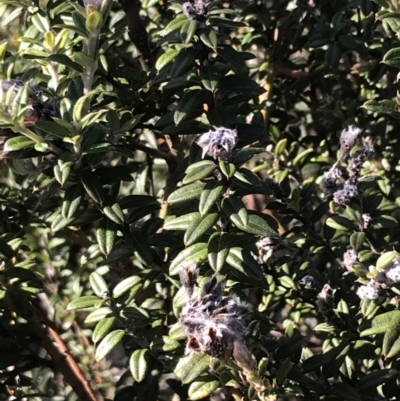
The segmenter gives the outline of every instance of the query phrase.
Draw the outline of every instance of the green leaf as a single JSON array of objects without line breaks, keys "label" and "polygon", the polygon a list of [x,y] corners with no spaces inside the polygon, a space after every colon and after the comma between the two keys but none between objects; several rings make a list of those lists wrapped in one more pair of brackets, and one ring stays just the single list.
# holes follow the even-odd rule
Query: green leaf
[{"label": "green leaf", "polygon": [[195,163],[191,165],[186,169],[185,176],[183,179],[183,184],[188,184],[193,182],[204,178],[208,176],[216,169],[217,165],[213,161],[207,160],[202,160],[202,161]]},{"label": "green leaf", "polygon": [[221,44],[217,46],[217,50],[218,55],[234,66],[240,68],[245,68],[246,64],[243,58],[240,53],[235,50],[232,46],[223,44]]},{"label": "green leaf", "polygon": [[183,384],[187,384],[192,382],[204,371],[208,368],[210,359],[208,355],[202,353],[198,353],[192,355],[180,358],[174,372],[178,378],[182,381]]},{"label": "green leaf", "polygon": [[122,126],[119,130],[119,132],[123,133],[126,132],[130,132],[140,121],[144,114],[137,114],[136,116],[135,114],[132,118],[122,125]]},{"label": "green leaf", "polygon": [[186,231],[192,224],[197,222],[197,223],[201,220],[201,216],[199,212],[191,212],[193,213],[186,214],[182,216],[177,217],[171,216],[171,218],[166,220],[163,226],[165,230],[171,230]]},{"label": "green leaf", "polygon": [[143,324],[144,321],[147,324],[149,318],[149,314],[148,313],[145,309],[133,306],[128,306],[130,307],[124,307],[121,312],[121,316],[125,318],[133,320],[136,324],[140,324],[140,320]]},{"label": "green leaf", "polygon": [[169,270],[170,275],[177,275],[181,268],[189,267],[194,264],[199,264],[207,259],[207,254],[208,252],[206,243],[198,243],[190,246],[179,253],[171,263]]},{"label": "green leaf", "polygon": [[80,73],[83,73],[84,70],[82,66],[77,63],[76,63],[70,59],[67,55],[63,54],[52,54],[47,57],[48,61],[56,62],[57,63],[67,66],[67,67]]},{"label": "green leaf", "polygon": [[135,255],[142,261],[142,263],[146,265],[146,264],[151,265],[153,262],[153,254],[149,245],[148,244],[147,239],[141,235],[133,233],[129,233],[128,239],[131,245],[135,251]]},{"label": "green leaf", "polygon": [[181,344],[177,341],[167,336],[162,336],[162,338],[156,338],[151,344],[151,350],[152,350],[158,353],[161,352],[169,352],[177,350],[180,346]]},{"label": "green leaf", "polygon": [[97,11],[92,11],[87,15],[86,24],[86,28],[88,32],[95,33],[99,30],[100,30],[102,23],[102,16],[101,12]]},{"label": "green leaf", "polygon": [[36,142],[29,138],[25,136],[17,136],[19,137],[14,137],[7,140],[4,145],[4,152],[18,151],[19,150],[28,148],[34,146]]},{"label": "green leaf", "polygon": [[92,334],[92,339],[94,343],[96,343],[103,339],[109,332],[113,326],[116,321],[116,317],[106,317],[104,318],[98,322]]},{"label": "green leaf", "polygon": [[76,299],[69,303],[68,307],[67,305],[67,310],[74,310],[79,309],[77,310],[84,309],[94,307],[95,305],[99,300],[100,299],[96,296],[84,296]]},{"label": "green leaf", "polygon": [[214,66],[208,66],[201,69],[200,74],[201,82],[205,89],[210,90],[208,91],[214,92],[217,88],[221,75],[220,71]]},{"label": "green leaf", "polygon": [[81,213],[80,208],[84,203],[84,198],[86,193],[82,184],[73,184],[67,189],[65,193],[61,211],[63,217],[69,219],[78,217]]},{"label": "green leaf", "polygon": [[400,119],[400,111],[396,101],[392,100],[384,100],[378,101],[374,100],[370,100],[366,102],[365,102],[362,107],[371,112],[376,112],[389,115],[394,118],[396,119]]},{"label": "green leaf", "polygon": [[183,25],[188,21],[187,17],[183,15],[178,15],[176,18],[169,23],[168,24],[163,30],[161,34],[163,36],[165,36],[174,31],[179,29],[180,30]]},{"label": "green leaf", "polygon": [[366,237],[366,234],[363,232],[354,232],[350,237],[350,247],[357,251],[361,250],[365,241]]},{"label": "green leaf", "polygon": [[240,199],[234,196],[223,199],[222,204],[222,209],[224,212],[235,225],[242,226],[248,226],[249,216],[246,207]]},{"label": "green leaf", "polygon": [[278,227],[277,223],[275,219],[268,215],[263,214],[262,216],[257,214],[254,212],[248,212],[249,216],[247,225],[243,225],[238,222],[240,221],[235,222],[236,227],[242,231],[252,234],[262,236],[278,237],[278,233],[277,229]]},{"label": "green leaf", "polygon": [[107,285],[103,277],[97,273],[95,272],[94,272],[90,274],[89,278],[90,284],[94,292],[98,297],[103,298],[108,297],[109,295],[109,290]]},{"label": "green leaf", "polygon": [[112,205],[103,207],[103,211],[106,216],[112,221],[116,223],[118,225],[124,225],[125,219],[124,215],[120,206],[117,202]]},{"label": "green leaf", "polygon": [[107,335],[100,343],[97,347],[96,349],[95,356],[96,361],[99,361],[105,358],[109,352],[111,352],[113,348],[115,348],[122,340],[125,334],[124,330],[115,330],[107,334]]},{"label": "green leaf", "polygon": [[35,123],[35,127],[37,127],[41,130],[49,134],[50,134],[50,138],[52,136],[63,139],[63,138],[71,136],[71,132],[65,127],[53,121],[48,121],[40,120]]},{"label": "green leaf", "polygon": [[286,358],[282,364],[279,367],[276,373],[276,382],[279,387],[284,385],[283,384],[285,383],[287,376],[291,370],[294,364],[291,360],[290,358]]},{"label": "green leaf", "polygon": [[398,371],[395,369],[380,369],[380,370],[369,373],[356,383],[355,387],[363,391],[370,389],[373,391],[382,384],[388,381],[392,378],[398,376]]},{"label": "green leaf", "polygon": [[114,222],[113,222],[107,218],[103,218],[100,223],[96,232],[97,241],[100,249],[103,254],[108,255],[112,252],[114,246],[116,235],[117,230]]},{"label": "green leaf", "polygon": [[338,66],[340,59],[342,55],[342,49],[339,43],[335,42],[330,44],[330,45],[325,53],[325,63],[331,68],[335,68]]},{"label": "green leaf", "polygon": [[211,181],[206,184],[202,191],[200,196],[199,207],[200,214],[203,215],[207,213],[212,207],[216,205],[216,203],[222,195],[224,189],[224,185],[220,182],[216,181]]},{"label": "green leaf", "polygon": [[97,175],[89,171],[85,170],[80,172],[80,177],[83,185],[86,191],[91,198],[98,203],[102,203],[105,199],[105,195],[104,190],[99,179]]},{"label": "green leaf", "polygon": [[192,39],[197,29],[197,21],[195,20],[187,20],[182,26],[180,30],[180,35],[181,39],[184,44],[188,44]]},{"label": "green leaf", "polygon": [[196,221],[191,224],[186,231],[184,237],[184,242],[187,247],[192,244],[198,239],[215,225],[218,220],[219,216],[217,213],[211,213],[201,217],[200,221]]},{"label": "green leaf", "polygon": [[232,163],[225,162],[224,160],[220,160],[219,162],[219,166],[221,170],[221,171],[227,178],[231,178],[236,172],[236,166]]},{"label": "green leaf", "polygon": [[179,77],[186,72],[193,63],[194,58],[197,54],[197,50],[192,47],[182,49],[175,59],[170,74],[172,79]]},{"label": "green leaf", "polygon": [[200,195],[206,183],[196,182],[179,188],[174,191],[168,198],[168,203],[175,204],[188,201],[194,199],[199,199]]},{"label": "green leaf", "polygon": [[249,170],[248,169],[240,168],[235,172],[234,177],[237,179],[250,185],[258,186],[262,186],[262,182],[260,178]]},{"label": "green leaf", "polygon": [[362,331],[360,334],[361,337],[369,336],[384,333],[389,331],[394,325],[398,325],[400,331],[400,311],[394,310],[396,311],[392,311],[382,314],[378,315],[372,319],[371,324],[371,328]]},{"label": "green leaf", "polygon": [[258,148],[245,148],[234,152],[233,155],[232,161],[236,166],[240,166],[252,159],[255,155],[267,152],[264,150],[266,149]]},{"label": "green leaf", "polygon": [[203,399],[209,396],[220,386],[220,382],[215,377],[211,376],[202,376],[195,381],[191,383],[188,389],[188,393],[189,399],[194,401]]},{"label": "green leaf", "polygon": [[382,61],[384,63],[390,66],[400,68],[400,48],[398,47],[399,48],[394,48],[389,50],[385,55]]},{"label": "green leaf", "polygon": [[382,215],[381,216],[377,216],[373,218],[372,224],[373,228],[377,229],[386,228],[384,229],[390,228],[394,228],[398,227],[399,224],[395,217],[384,215],[386,216]]},{"label": "green leaf", "polygon": [[179,52],[178,50],[170,48],[158,58],[156,63],[155,66],[158,71],[159,71],[165,67],[169,64],[175,59]]},{"label": "green leaf", "polygon": [[398,255],[397,252],[393,251],[388,251],[390,252],[386,252],[379,257],[376,263],[376,267],[378,270],[382,270],[387,268],[388,267],[396,260]]},{"label": "green leaf", "polygon": [[144,380],[149,370],[149,364],[150,354],[148,349],[137,349],[132,353],[129,361],[129,365],[132,376],[136,382],[140,382]]},{"label": "green leaf", "polygon": [[152,196],[146,195],[127,195],[122,198],[119,202],[122,210],[126,209],[145,206],[152,203],[158,203],[156,198]]},{"label": "green leaf", "polygon": [[234,28],[243,27],[247,26],[244,22],[234,21],[226,18],[218,17],[213,16],[209,18],[209,21],[212,26],[217,26],[230,28]]},{"label": "green leaf", "polygon": [[340,399],[351,401],[357,401],[361,400],[361,398],[356,389],[355,389],[351,386],[350,385],[345,383],[337,382],[338,383],[333,383],[331,389],[331,393],[336,396],[340,397]]},{"label": "green leaf", "polygon": [[48,53],[42,50],[34,48],[27,48],[22,51],[22,57],[25,59],[35,59],[33,60],[40,59],[48,59]]},{"label": "green leaf", "polygon": [[212,269],[217,272],[221,270],[225,263],[227,257],[229,253],[229,249],[231,244],[230,237],[225,233],[219,233],[217,232],[212,235],[209,240],[208,245],[208,260]]},{"label": "green leaf", "polygon": [[236,247],[232,247],[229,251],[226,261],[229,265],[236,269],[237,271],[253,280],[259,281],[263,276],[263,272],[261,267],[253,257],[249,253],[245,252],[242,248]]},{"label": "green leaf", "polygon": [[131,276],[118,283],[113,290],[113,298],[117,298],[123,295],[137,285],[141,281],[140,277],[136,276]]},{"label": "green leaf", "polygon": [[53,221],[51,227],[52,232],[56,232],[61,230],[73,223],[75,220],[75,218],[65,218],[60,214],[59,213]]},{"label": "green leaf", "polygon": [[201,33],[200,36],[200,40],[207,46],[213,49],[214,50],[216,50],[218,43],[218,38],[215,32],[211,29],[207,29]]},{"label": "green leaf", "polygon": [[191,90],[186,92],[180,100],[176,109],[174,113],[174,122],[177,126],[182,122],[197,117],[203,113],[203,100],[205,94],[203,90]]},{"label": "green leaf", "polygon": [[84,323],[86,324],[97,323],[103,319],[106,318],[111,317],[112,313],[112,311],[110,307],[102,307],[100,308],[95,310],[89,313],[86,317]]},{"label": "green leaf", "polygon": [[14,251],[10,245],[6,242],[4,240],[0,239],[0,255],[7,258],[11,258],[13,257],[15,252]]},{"label": "green leaf", "polygon": [[326,224],[327,226],[339,231],[346,231],[349,229],[355,229],[355,227],[352,222],[348,219],[344,217],[336,215],[332,215],[334,216],[330,217],[326,220]]},{"label": "green leaf", "polygon": [[341,46],[343,49],[352,50],[360,54],[364,55],[366,52],[366,48],[362,40],[354,35],[348,34],[344,34],[346,35],[341,35],[339,38],[339,42]]},{"label": "green leaf", "polygon": [[239,91],[243,93],[251,93],[257,95],[265,92],[265,90],[259,86],[259,84],[253,80],[247,77],[236,75],[228,75],[221,78],[218,83],[218,88],[221,89],[236,91]]}]

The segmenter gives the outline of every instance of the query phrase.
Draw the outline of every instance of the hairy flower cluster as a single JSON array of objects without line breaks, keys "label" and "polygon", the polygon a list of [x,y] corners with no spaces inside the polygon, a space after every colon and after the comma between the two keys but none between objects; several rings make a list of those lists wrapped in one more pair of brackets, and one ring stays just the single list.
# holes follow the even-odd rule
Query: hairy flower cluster
[{"label": "hairy flower cluster", "polygon": [[244,343],[243,337],[248,331],[244,322],[249,310],[249,306],[240,302],[235,296],[222,297],[224,283],[217,280],[216,275],[212,276],[210,280],[204,284],[202,291],[203,295],[195,301],[191,303],[191,298],[193,293],[194,279],[193,268],[189,272],[189,279],[187,276],[187,271],[181,272],[181,281],[187,293],[189,300],[188,304],[183,309],[180,318],[180,322],[189,338],[186,347],[186,353],[204,352],[215,357],[230,357],[232,354],[241,363],[246,365],[246,360],[253,361],[251,354]]},{"label": "hairy flower cluster", "polygon": [[352,182],[357,182],[360,176],[362,166],[367,159],[370,154],[374,153],[374,150],[370,147],[366,147],[358,150],[353,154],[350,157],[348,161],[348,166],[347,164],[349,175],[349,181]]},{"label": "hairy flower cluster", "polygon": [[353,249],[350,249],[344,253],[343,258],[343,264],[347,269],[347,270],[351,271],[353,266],[359,261],[357,252]]},{"label": "hairy flower cluster", "polygon": [[335,166],[328,171],[324,173],[323,185],[330,193],[334,193],[338,188],[338,186],[337,182],[342,176],[342,172]]},{"label": "hairy flower cluster", "polygon": [[182,6],[182,10],[184,14],[188,19],[201,21],[205,21],[206,17],[207,17],[208,9],[210,2],[209,2],[205,0],[194,0],[194,2],[190,1],[185,2]]},{"label": "hairy flower cluster", "polygon": [[352,200],[358,196],[358,190],[356,185],[348,183],[345,183],[342,188],[335,191],[333,195],[334,202],[341,205],[345,205],[349,204]]},{"label": "hairy flower cluster", "polygon": [[[357,185],[363,163],[365,162],[369,154],[373,153],[373,149],[368,147],[357,150],[353,155],[349,156],[351,150],[355,145],[362,129],[354,126],[349,126],[348,128],[343,130],[340,136],[340,149],[341,155],[339,160],[334,163],[330,170],[324,173],[323,185],[333,196],[334,202],[341,205],[348,205],[353,199],[357,198],[359,194]],[[348,167],[347,165],[348,177],[346,180],[342,179],[342,173],[338,167],[339,162],[344,159],[348,159]]]},{"label": "hairy flower cluster", "polygon": [[342,131],[340,137],[340,146],[341,156],[342,158],[349,154],[350,150],[354,147],[357,141],[358,137],[361,132],[361,129],[352,125],[350,125],[350,126]]},{"label": "hairy flower cluster", "polygon": [[391,286],[400,283],[400,264],[396,259],[394,262],[390,264],[387,268],[383,270],[384,275],[386,279],[385,282],[386,285]]},{"label": "hairy flower cluster", "polygon": [[236,131],[222,127],[215,130],[211,130],[203,134],[198,138],[196,142],[199,146],[203,148],[202,157],[203,159],[207,153],[208,154],[215,159],[228,161],[232,155],[232,151],[236,145],[238,140]]},{"label": "hairy flower cluster", "polygon": [[375,287],[373,284],[369,283],[368,285],[362,285],[358,288],[357,293],[360,299],[365,299],[374,300],[378,298],[379,296],[379,288]]},{"label": "hairy flower cluster", "polygon": [[[386,268],[379,271],[378,275],[369,281],[368,285],[363,285],[359,287],[357,291],[357,295],[362,299],[368,299],[373,300],[378,298],[380,289],[390,288],[392,286],[400,283],[400,264],[396,259]],[[370,266],[370,271],[375,270],[375,266]]]}]

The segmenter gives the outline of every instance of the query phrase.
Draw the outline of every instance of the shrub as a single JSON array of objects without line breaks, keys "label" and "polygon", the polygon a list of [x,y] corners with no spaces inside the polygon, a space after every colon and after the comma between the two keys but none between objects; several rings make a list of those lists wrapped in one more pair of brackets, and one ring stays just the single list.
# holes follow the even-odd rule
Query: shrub
[{"label": "shrub", "polygon": [[18,2],[0,1],[1,120],[0,245],[0,398],[4,399],[103,400],[231,399],[266,400],[397,400],[400,376],[400,276],[398,212],[399,197],[398,112],[397,88],[399,12],[395,0],[310,2],[245,0],[168,2],[153,0],[107,0]]}]

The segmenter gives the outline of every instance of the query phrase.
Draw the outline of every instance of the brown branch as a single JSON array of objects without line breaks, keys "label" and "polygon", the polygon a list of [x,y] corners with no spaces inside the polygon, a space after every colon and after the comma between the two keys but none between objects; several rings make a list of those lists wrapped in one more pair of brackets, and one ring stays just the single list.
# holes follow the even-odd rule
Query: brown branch
[{"label": "brown branch", "polygon": [[137,48],[141,64],[144,71],[148,71],[149,67],[153,65],[151,58],[151,52],[149,44],[148,34],[146,28],[143,23],[140,17],[139,12],[140,8],[140,4],[139,0],[120,0],[120,3],[127,17],[128,27],[128,34],[130,38],[136,47]]},{"label": "brown branch", "polygon": [[40,311],[31,304],[30,315],[25,317],[29,326],[40,340],[42,346],[50,356],[56,370],[62,374],[65,379],[75,392],[80,400],[87,401],[99,401],[103,399],[96,396],[88,381],[81,370],[61,337],[53,327],[53,324],[45,316],[41,316]]},{"label": "brown branch", "polygon": [[168,165],[173,164],[174,164],[176,160],[175,159],[173,155],[169,153],[166,153],[157,149],[152,148],[148,147],[147,146],[140,143],[135,143],[134,146],[136,149],[144,152],[154,157],[162,159],[166,161]]}]

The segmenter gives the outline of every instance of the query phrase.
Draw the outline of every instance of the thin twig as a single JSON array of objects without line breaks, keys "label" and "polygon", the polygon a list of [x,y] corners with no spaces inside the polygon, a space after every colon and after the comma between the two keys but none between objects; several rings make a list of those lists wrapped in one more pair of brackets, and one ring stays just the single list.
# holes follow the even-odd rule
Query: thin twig
[{"label": "thin twig", "polygon": [[46,317],[42,315],[38,309],[31,305],[30,313],[26,317],[29,326],[40,340],[41,344],[50,356],[56,370],[60,372],[68,383],[73,388],[79,399],[85,401],[100,401],[103,399],[96,396],[92,388],[61,337],[55,329],[50,321]]}]

